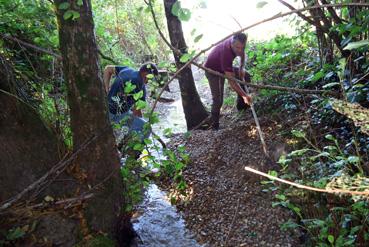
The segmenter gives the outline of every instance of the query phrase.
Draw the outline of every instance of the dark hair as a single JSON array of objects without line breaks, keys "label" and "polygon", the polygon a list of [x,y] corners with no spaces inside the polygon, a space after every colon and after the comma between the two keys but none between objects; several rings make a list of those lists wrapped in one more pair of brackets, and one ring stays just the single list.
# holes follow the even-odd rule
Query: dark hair
[{"label": "dark hair", "polygon": [[158,70],[157,66],[153,63],[147,62],[149,63],[146,63],[142,64],[139,70],[140,73],[145,72],[149,74],[154,74],[152,75],[158,76]]},{"label": "dark hair", "polygon": [[233,35],[233,41],[237,40],[238,41],[243,44],[245,44],[247,40],[247,35],[243,33],[240,32]]}]

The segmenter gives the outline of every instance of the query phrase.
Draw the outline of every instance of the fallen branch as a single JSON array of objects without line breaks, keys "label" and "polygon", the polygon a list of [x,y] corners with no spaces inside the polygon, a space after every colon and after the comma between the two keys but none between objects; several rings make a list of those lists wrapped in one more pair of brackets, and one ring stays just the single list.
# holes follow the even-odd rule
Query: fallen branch
[{"label": "fallen branch", "polygon": [[304,185],[293,182],[270,175],[259,171],[249,167],[245,167],[245,170],[259,175],[262,176],[269,178],[269,179],[278,181],[282,183],[288,184],[295,187],[302,189],[318,192],[324,193],[341,194],[359,195],[364,196],[369,196],[369,191],[355,191],[339,189],[322,189]]},{"label": "fallen branch", "polygon": [[[101,134],[100,135],[96,135],[87,140],[81,145],[79,149],[72,154],[69,158],[65,158],[68,156],[66,154],[63,158],[63,159],[53,166],[49,171],[36,181],[34,182],[26,188],[21,192],[16,195],[3,203],[0,207],[0,212],[7,209],[17,202],[27,194],[31,191],[32,191],[39,187],[45,182],[46,182],[48,178],[55,174],[57,176],[63,172],[68,166],[77,156],[80,152],[86,148],[86,147],[100,136]],[[101,132],[104,133],[105,131]]]},{"label": "fallen branch", "polygon": [[210,73],[226,79],[231,79],[241,84],[251,87],[259,89],[266,89],[284,91],[293,92],[303,94],[328,94],[334,96],[338,96],[339,94],[334,92],[325,90],[321,90],[303,89],[286,87],[271,85],[261,85],[249,83],[242,81],[232,77],[232,78],[228,77],[223,74],[205,67],[204,66],[193,61],[192,64]]}]

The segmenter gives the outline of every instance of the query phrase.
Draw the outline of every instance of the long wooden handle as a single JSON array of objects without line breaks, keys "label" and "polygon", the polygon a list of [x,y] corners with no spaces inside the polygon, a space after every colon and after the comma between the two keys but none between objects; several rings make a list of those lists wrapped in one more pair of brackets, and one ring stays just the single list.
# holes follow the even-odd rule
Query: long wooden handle
[{"label": "long wooden handle", "polygon": [[[263,150],[265,154],[265,155],[269,157],[269,156],[266,145],[264,138],[264,136],[260,126],[258,118],[255,111],[253,102],[252,101],[250,106],[252,113],[256,126],[258,132],[262,145]],[[248,87],[245,84],[246,93],[250,95]],[[244,78],[242,78],[242,81],[244,81]]]}]

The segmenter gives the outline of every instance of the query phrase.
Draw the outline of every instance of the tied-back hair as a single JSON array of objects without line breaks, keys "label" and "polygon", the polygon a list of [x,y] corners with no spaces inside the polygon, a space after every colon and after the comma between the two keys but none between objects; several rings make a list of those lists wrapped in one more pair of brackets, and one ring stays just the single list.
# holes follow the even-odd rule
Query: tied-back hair
[{"label": "tied-back hair", "polygon": [[247,35],[241,32],[237,32],[239,33],[234,34],[232,40],[232,42],[236,41],[236,40],[243,44],[246,44],[247,40]]},{"label": "tied-back hair", "polygon": [[157,66],[153,63],[149,62],[142,64],[139,70],[140,73],[145,72],[149,74],[153,74],[154,76],[158,76],[159,73],[158,70]]}]

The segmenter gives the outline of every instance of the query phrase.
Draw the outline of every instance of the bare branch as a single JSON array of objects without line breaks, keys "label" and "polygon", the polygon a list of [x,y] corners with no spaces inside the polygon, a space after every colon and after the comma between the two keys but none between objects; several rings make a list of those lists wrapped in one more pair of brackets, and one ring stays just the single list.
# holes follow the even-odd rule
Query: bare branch
[{"label": "bare branch", "polygon": [[259,171],[249,167],[245,167],[245,170],[268,178],[272,180],[275,180],[298,188],[317,192],[326,193],[341,194],[360,195],[365,196],[369,196],[369,191],[356,191],[337,189],[322,189],[309,186],[307,186],[296,183],[283,179],[278,178],[265,173]]},{"label": "bare branch", "polygon": [[0,207],[0,211],[6,210],[7,209],[17,202],[27,194],[31,191],[32,191],[46,183],[49,178],[53,175],[56,176],[52,179],[54,179],[65,170],[78,155],[83,150],[105,132],[105,130],[103,130],[100,134],[92,136],[92,137],[88,139],[80,146],[78,150],[73,153],[68,159],[66,154],[63,158],[63,159],[53,166],[49,171],[36,181],[34,182],[21,192],[3,203]]}]

